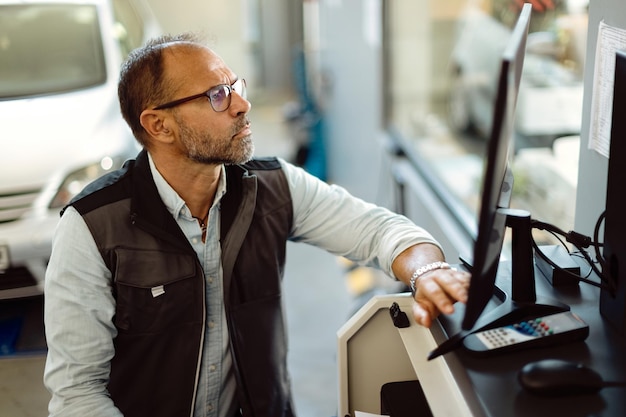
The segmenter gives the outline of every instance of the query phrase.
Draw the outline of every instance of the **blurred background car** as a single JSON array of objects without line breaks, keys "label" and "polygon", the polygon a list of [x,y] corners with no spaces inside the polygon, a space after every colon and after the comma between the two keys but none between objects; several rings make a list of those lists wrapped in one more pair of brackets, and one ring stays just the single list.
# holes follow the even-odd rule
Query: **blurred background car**
[{"label": "blurred background car", "polygon": [[[557,137],[580,134],[583,93],[582,77],[587,25],[587,11],[588,0],[552,0],[552,8],[533,11],[516,114],[516,147],[539,146],[551,146]],[[489,9],[473,3],[469,8],[460,22],[450,64],[450,73],[453,78],[448,99],[449,125],[458,132],[469,133],[485,139],[489,134],[493,110],[492,105],[496,88],[500,57],[518,12],[512,0],[495,0]]]},{"label": "blurred background car", "polygon": [[87,184],[106,172],[118,168],[127,159],[137,155],[138,145],[120,114],[117,96],[117,84],[121,63],[128,53],[149,38],[160,33],[159,25],[143,0],[114,0],[0,1],[0,124],[3,128],[0,156],[0,299],[24,297],[42,293],[44,275],[51,249],[51,242],[61,208]]}]

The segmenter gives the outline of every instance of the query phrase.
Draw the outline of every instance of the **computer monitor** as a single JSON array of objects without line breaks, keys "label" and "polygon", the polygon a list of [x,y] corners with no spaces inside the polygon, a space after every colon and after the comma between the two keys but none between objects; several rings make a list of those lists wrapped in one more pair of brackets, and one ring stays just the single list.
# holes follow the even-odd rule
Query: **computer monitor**
[{"label": "computer monitor", "polygon": [[610,139],[610,152],[609,156],[605,213],[603,258],[605,263],[602,268],[609,278],[609,289],[602,289],[600,296],[600,311],[606,321],[612,325],[622,337],[626,337],[626,197],[624,193],[624,185],[626,181],[626,121],[623,116],[626,108],[626,51],[617,51],[615,64],[611,134]]},{"label": "computer monitor", "polygon": [[[473,255],[468,267],[472,275],[461,330],[431,352],[429,360],[457,348],[466,336],[475,331],[512,323],[531,316],[537,317],[548,314],[568,310],[567,306],[552,300],[536,301],[530,213],[510,208],[513,180],[513,176],[510,170],[510,158],[514,148],[513,144],[515,109],[521,79],[532,6],[526,2],[521,11],[502,55],[492,125],[483,172],[480,208],[478,218],[478,229]],[[496,287],[496,278],[507,227],[512,229],[511,295],[507,294]],[[483,314],[485,308],[494,295],[500,295],[500,305]]]},{"label": "computer monitor", "polygon": [[499,76],[493,110],[492,125],[483,170],[480,207],[478,217],[478,230],[470,270],[472,276],[462,328],[471,329],[494,293],[495,281],[506,230],[507,213],[501,209],[510,207],[513,184],[513,176],[510,170],[510,158],[513,148],[515,111],[523,66],[532,7],[528,2],[523,7],[502,54]]}]

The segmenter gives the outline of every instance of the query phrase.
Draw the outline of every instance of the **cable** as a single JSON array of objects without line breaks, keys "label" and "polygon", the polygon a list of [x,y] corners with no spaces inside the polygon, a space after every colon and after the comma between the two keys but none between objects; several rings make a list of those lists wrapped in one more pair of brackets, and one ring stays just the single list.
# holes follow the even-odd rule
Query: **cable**
[{"label": "cable", "polygon": [[548,223],[543,222],[536,220],[531,220],[531,224],[536,228],[548,231],[549,232],[560,235],[566,238],[567,241],[571,243],[575,246],[579,248],[586,248],[592,245],[595,246],[595,242],[589,237],[580,233],[573,231],[566,232],[555,226]]},{"label": "cable", "polygon": [[[533,237],[532,244],[535,251],[539,256],[554,268],[579,281],[613,292],[615,287],[613,281],[608,274],[609,270],[599,248],[604,245],[598,242],[599,228],[606,214],[602,212],[595,226],[593,239],[580,233],[573,231],[566,232],[551,224],[536,220],[531,220],[531,227],[537,229],[546,231],[552,234],[566,249],[571,254],[569,250],[563,241],[560,236],[564,237],[566,241],[570,243],[578,249],[579,254],[583,256],[585,260],[589,265],[591,269],[587,275],[587,277],[583,277],[570,271],[563,269],[557,265],[542,252]],[[584,248],[594,246],[597,261],[603,269],[600,270]],[[590,275],[592,271],[596,273],[600,279],[600,283],[587,279]]]},{"label": "cable", "polygon": [[603,282],[599,283],[591,280],[585,277],[583,277],[565,269],[563,269],[552,261],[548,256],[544,254],[538,246],[533,238],[532,244],[535,251],[539,256],[554,268],[558,269],[570,277],[574,278],[578,281],[586,283],[597,287],[603,289],[609,289],[607,285],[603,285]]},{"label": "cable", "polygon": [[[609,287],[609,291],[614,295],[616,290],[617,285],[613,277],[610,272],[610,268],[606,260],[599,250],[599,245],[595,245],[596,258],[600,264],[604,273],[605,270],[605,278],[608,282]],[[602,223],[606,217],[606,211],[603,211],[600,215],[598,219],[594,228],[594,239],[597,243],[600,227]]]},{"label": "cable", "polygon": [[[580,251],[578,251],[570,253],[571,256],[579,258],[584,259],[586,260],[584,256]],[[584,274],[584,278],[589,278],[594,271],[592,267],[590,265],[589,270],[585,276]]]}]

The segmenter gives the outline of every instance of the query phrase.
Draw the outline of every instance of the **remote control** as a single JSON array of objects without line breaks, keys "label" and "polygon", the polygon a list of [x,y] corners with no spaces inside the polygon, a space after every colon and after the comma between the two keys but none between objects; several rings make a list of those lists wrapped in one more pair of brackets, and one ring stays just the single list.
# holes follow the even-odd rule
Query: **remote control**
[{"label": "remote control", "polygon": [[576,341],[585,339],[589,333],[588,325],[579,317],[570,311],[568,311],[533,319],[527,320],[510,325],[481,331],[468,335],[463,342],[466,349],[473,353],[480,355],[487,355],[493,353],[507,352],[535,347],[542,347]]}]

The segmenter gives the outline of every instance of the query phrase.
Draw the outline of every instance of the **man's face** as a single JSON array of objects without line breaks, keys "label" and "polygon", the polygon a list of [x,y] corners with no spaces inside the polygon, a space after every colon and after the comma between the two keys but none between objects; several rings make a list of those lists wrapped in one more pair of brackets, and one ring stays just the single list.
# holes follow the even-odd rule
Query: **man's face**
[{"label": "man's face", "polygon": [[251,159],[254,150],[254,146],[251,133],[238,135],[238,133],[245,129],[248,124],[247,116],[243,115],[239,117],[226,134],[219,134],[210,130],[202,130],[193,128],[189,126],[176,114],[175,119],[179,126],[180,137],[181,143],[188,158],[200,163],[211,164],[237,164],[246,162]]},{"label": "man's face", "polygon": [[[247,115],[251,106],[249,102],[234,91],[230,91],[230,105],[226,110],[218,112],[213,109],[208,97],[202,97],[182,104],[171,109],[176,128],[179,152],[193,161],[208,164],[234,164],[246,162],[252,157],[254,149],[251,132]],[[166,74],[173,82],[175,93],[174,99],[194,95],[221,84],[231,86],[238,78],[215,53],[205,48],[188,47],[165,55]]]}]

